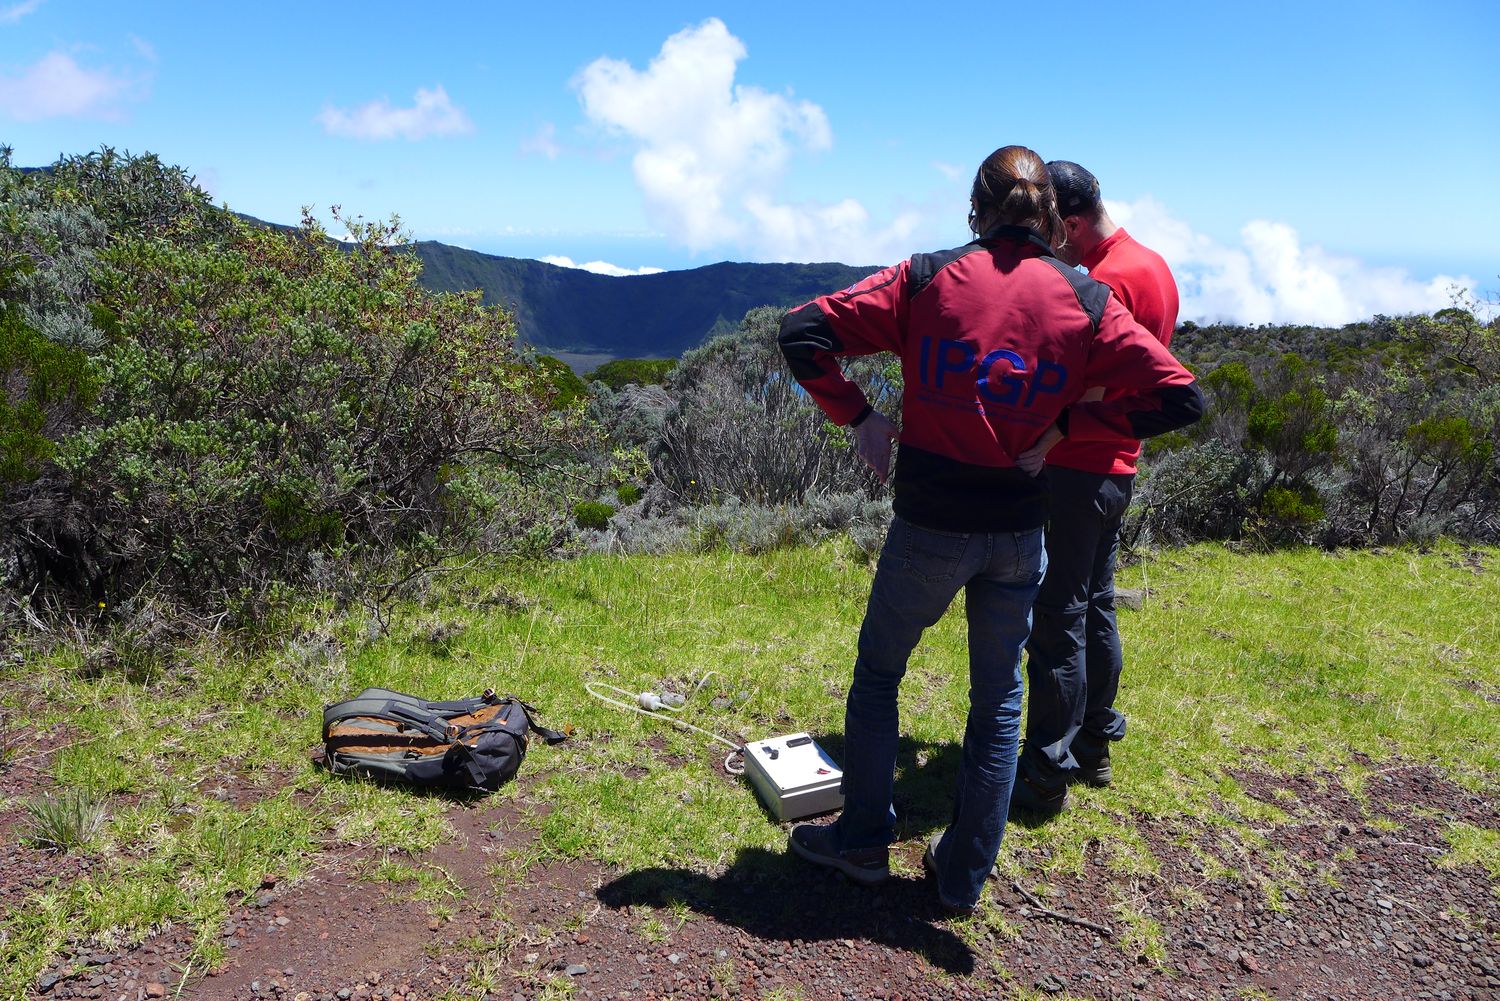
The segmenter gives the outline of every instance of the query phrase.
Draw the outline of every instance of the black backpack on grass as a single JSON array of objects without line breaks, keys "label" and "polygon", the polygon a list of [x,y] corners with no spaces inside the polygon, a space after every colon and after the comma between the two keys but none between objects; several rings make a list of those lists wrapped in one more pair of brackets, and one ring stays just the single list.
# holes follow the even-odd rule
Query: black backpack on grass
[{"label": "black backpack on grass", "polygon": [[482,697],[440,702],[379,688],[368,688],[352,699],[324,708],[324,764],[335,774],[356,774],[431,788],[454,790],[493,791],[516,775],[526,753],[528,733],[535,731],[549,744],[561,743],[567,735],[535,723],[535,708],[512,696],[500,697],[487,690]]}]

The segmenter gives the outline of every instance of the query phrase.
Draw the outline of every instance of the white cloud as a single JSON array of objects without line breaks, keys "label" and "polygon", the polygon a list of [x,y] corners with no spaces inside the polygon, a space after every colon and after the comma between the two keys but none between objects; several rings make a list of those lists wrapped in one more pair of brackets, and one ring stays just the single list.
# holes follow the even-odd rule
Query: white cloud
[{"label": "white cloud", "polygon": [[[600,58],[584,67],[572,81],[587,119],[630,150],[634,177],[653,224],[673,240],[693,250],[730,249],[753,260],[834,260],[857,264],[888,263],[904,257],[939,229],[952,233],[962,218],[946,219],[945,213],[963,208],[950,189],[963,185],[971,169],[943,162],[931,163],[943,193],[928,203],[914,201],[895,218],[879,219],[853,197],[829,202],[795,201],[785,193],[784,176],[796,157],[831,149],[833,139],[828,117],[817,104],[735,82],[739,63],[747,57],[746,46],[716,17],[669,36],[644,70],[618,59]],[[1418,280],[1401,268],[1377,267],[1306,242],[1286,223],[1258,220],[1244,225],[1237,243],[1228,247],[1195,231],[1150,198],[1131,203],[1109,203],[1116,219],[1168,259],[1180,283],[1183,319],[1229,319],[1246,323],[1299,322],[1334,325],[1374,316],[1431,310],[1448,304],[1451,285],[1473,285],[1467,277]],[[538,151],[546,151],[554,136],[546,130],[530,143]]]},{"label": "white cloud", "polygon": [[35,121],[58,117],[95,117],[112,119],[120,117],[119,103],[130,97],[137,86],[136,80],[103,70],[93,70],[82,67],[67,53],[54,51],[16,75],[0,75],[0,114],[21,121]]},{"label": "white cloud", "polygon": [[1395,315],[1432,311],[1450,305],[1452,287],[1475,288],[1470,277],[1440,275],[1424,282],[1400,268],[1371,266],[1358,259],[1331,254],[1316,244],[1303,244],[1296,230],[1284,223],[1254,219],[1240,229],[1240,246],[1225,246],[1193,230],[1149,196],[1130,204],[1105,200],[1111,217],[1147,246],[1161,253],[1175,273],[1181,297],[1180,318],[1200,322],[1223,320],[1247,324],[1300,323],[1335,326],[1367,319],[1377,314]]},{"label": "white cloud", "polygon": [[550,160],[555,160],[561,154],[562,149],[556,140],[556,128],[553,123],[547,122],[542,125],[534,135],[522,141],[519,150],[524,154],[539,154]]},{"label": "white cloud", "polygon": [[40,7],[44,0],[24,0],[24,2],[14,4],[0,9],[0,24],[13,24],[32,13]]},{"label": "white cloud", "polygon": [[655,267],[645,266],[633,270],[624,268],[604,261],[593,261],[579,264],[566,256],[549,255],[539,259],[545,263],[560,267],[578,269],[605,276],[620,277],[663,273],[664,269]]},{"label": "white cloud", "polygon": [[586,66],[573,81],[588,119],[634,146],[633,171],[653,221],[673,239],[696,251],[718,246],[749,247],[759,258],[776,260],[843,259],[864,261],[889,259],[913,224],[909,218],[879,230],[859,203],[848,199],[829,205],[791,205],[777,195],[783,173],[794,153],[829,150],[833,139],[827,116],[819,105],[735,82],[736,65],[748,52],[719,19],[712,18],[669,37],[643,72],[620,60],[601,58]]},{"label": "white cloud", "polygon": [[393,107],[383,98],[352,109],[325,107],[317,118],[327,134],[364,140],[379,141],[400,138],[417,140],[432,136],[466,135],[474,130],[472,122],[462,110],[453,104],[442,85],[431,89],[419,88],[415,94],[413,106],[404,108]]}]

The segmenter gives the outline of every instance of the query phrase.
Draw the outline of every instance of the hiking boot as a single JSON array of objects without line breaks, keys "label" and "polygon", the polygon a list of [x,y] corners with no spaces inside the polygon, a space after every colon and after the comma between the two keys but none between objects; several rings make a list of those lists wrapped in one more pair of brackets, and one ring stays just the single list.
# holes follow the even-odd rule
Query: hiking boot
[{"label": "hiking boot", "polygon": [[1017,770],[1011,796],[1011,807],[1042,816],[1051,816],[1062,812],[1068,806],[1068,795],[1065,781],[1056,785],[1044,783],[1023,768]]},{"label": "hiking boot", "polygon": [[1078,767],[1070,772],[1070,777],[1091,787],[1101,788],[1109,786],[1112,781],[1112,772],[1109,752],[1106,744],[1095,757],[1074,749],[1073,755]]},{"label": "hiking boot", "polygon": [[858,883],[870,885],[882,882],[889,878],[889,848],[884,846],[855,849],[840,849],[837,844],[837,833],[834,825],[820,825],[808,823],[795,826],[789,835],[789,846],[794,853],[813,863],[835,869]]},{"label": "hiking boot", "polygon": [[[924,869],[937,887],[939,882],[935,852],[937,846],[945,832],[940,830],[930,836],[923,859]],[[963,917],[973,915],[977,909],[977,904],[964,905],[952,903],[943,893],[939,885],[938,890],[939,904],[945,915],[952,917]],[[989,874],[990,878],[996,878],[996,872],[993,867]]]}]

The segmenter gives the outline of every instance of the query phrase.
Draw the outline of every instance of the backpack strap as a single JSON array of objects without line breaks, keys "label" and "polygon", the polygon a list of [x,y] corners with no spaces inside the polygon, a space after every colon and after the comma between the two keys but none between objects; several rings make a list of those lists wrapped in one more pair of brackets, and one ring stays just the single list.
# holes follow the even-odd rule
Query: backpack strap
[{"label": "backpack strap", "polygon": [[493,691],[487,691],[483,696],[468,699],[426,702],[422,703],[425,708],[440,715],[460,715],[469,714],[490,705],[498,704],[504,701],[494,695]]},{"label": "backpack strap", "polygon": [[[537,710],[527,702],[512,695],[497,697],[493,691],[486,691],[482,697],[460,700],[430,702],[384,689],[366,689],[358,697],[325,707],[323,734],[325,742],[329,737],[332,727],[342,721],[356,717],[378,719],[402,728],[413,727],[437,741],[446,742],[455,738],[447,717],[467,714],[485,706],[511,703],[520,707],[526,717],[528,729],[538,734],[551,746],[567,740],[567,734],[541,725],[536,721]],[[471,726],[462,731],[466,734],[501,728],[487,726],[477,729]]]},{"label": "backpack strap", "polygon": [[411,704],[383,698],[368,698],[360,697],[329,706],[324,711],[324,741],[328,740],[333,726],[348,719],[358,717],[378,719],[402,727],[413,727],[437,741],[446,742],[449,738],[449,726],[442,717],[422,710]]},{"label": "backpack strap", "polygon": [[461,771],[468,775],[470,788],[481,792],[486,791],[484,771],[475,757],[472,750],[461,740],[455,740],[443,756],[443,771]]},{"label": "backpack strap", "polygon": [[537,711],[534,706],[512,695],[507,695],[500,702],[511,702],[520,706],[526,716],[529,728],[544,738],[545,742],[549,745],[553,745],[566,741],[568,734],[539,725],[536,720]]}]

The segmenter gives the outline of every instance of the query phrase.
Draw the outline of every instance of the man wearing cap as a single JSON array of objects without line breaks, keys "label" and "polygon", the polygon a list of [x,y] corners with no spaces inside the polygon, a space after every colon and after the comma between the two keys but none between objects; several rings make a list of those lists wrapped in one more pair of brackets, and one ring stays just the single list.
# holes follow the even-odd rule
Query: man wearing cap
[{"label": "man wearing cap", "polygon": [[[1114,706],[1122,665],[1121,644],[1116,624],[1114,578],[1120,524],[1131,497],[1140,442],[1124,436],[1108,442],[1077,442],[1059,438],[1053,430],[1035,447],[1045,452],[1052,511],[1045,535],[1048,569],[1035,604],[1027,667],[1028,706],[1025,739],[1012,796],[1013,805],[1039,813],[1056,813],[1066,806],[1068,781],[1073,778],[1094,786],[1107,786],[1112,778],[1108,744],[1125,736],[1125,718]],[[1076,163],[1055,160],[1047,164],[1068,241],[1057,253],[1069,265],[1086,267],[1091,278],[1106,284],[1137,321],[1168,346],[1179,308],[1176,284],[1164,260],[1113,222],[1100,199],[1097,178]],[[1108,398],[1101,389],[1093,389],[1083,399]]]}]

